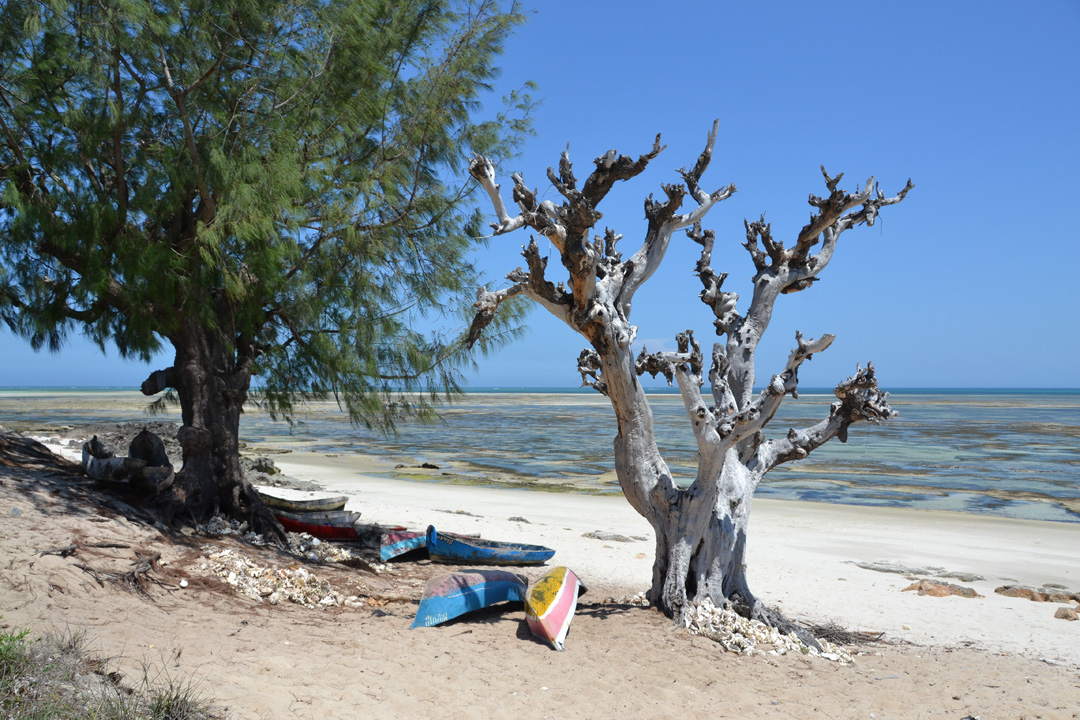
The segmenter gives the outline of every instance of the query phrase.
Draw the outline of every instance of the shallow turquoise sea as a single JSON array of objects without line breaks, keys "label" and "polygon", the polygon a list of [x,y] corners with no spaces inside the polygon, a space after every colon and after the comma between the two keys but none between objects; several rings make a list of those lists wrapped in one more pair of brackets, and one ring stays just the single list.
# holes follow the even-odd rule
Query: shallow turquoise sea
[{"label": "shallow turquoise sea", "polygon": [[[832,441],[801,461],[777,468],[762,483],[757,496],[831,503],[936,509],[1065,522],[1080,522],[1080,391],[986,390],[900,390],[889,398],[900,417],[880,427],[863,423],[852,428],[847,444]],[[250,445],[273,445],[342,456],[377,455],[405,465],[434,462],[442,471],[422,476],[423,481],[530,487],[576,492],[619,493],[612,470],[613,413],[605,398],[591,391],[497,389],[472,391],[443,411],[443,421],[429,426],[404,425],[397,436],[386,437],[352,426],[332,402],[306,407],[294,425],[273,421],[253,407],[243,418],[240,437]],[[0,388],[0,425],[15,429],[56,427],[94,421],[137,421],[144,418],[147,401],[137,391],[114,388]],[[650,394],[661,449],[679,480],[689,483],[695,471],[696,449],[679,396],[669,391]],[[806,427],[827,416],[831,393],[803,391],[798,400],[787,399],[766,434],[779,436],[790,427]]]}]

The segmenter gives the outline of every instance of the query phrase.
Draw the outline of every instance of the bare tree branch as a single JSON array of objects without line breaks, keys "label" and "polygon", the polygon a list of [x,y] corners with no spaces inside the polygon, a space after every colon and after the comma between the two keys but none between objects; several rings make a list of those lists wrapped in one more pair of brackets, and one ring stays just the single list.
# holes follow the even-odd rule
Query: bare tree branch
[{"label": "bare tree branch", "polygon": [[[771,228],[762,218],[757,222],[745,222],[747,239],[744,246],[749,252],[757,270],[754,280],[754,293],[745,316],[730,315],[725,322],[716,322],[717,332],[728,334],[727,356],[733,359],[730,375],[735,396],[744,404],[748,403],[754,381],[754,355],[760,339],[770,324],[775,302],[780,295],[804,290],[813,284],[830,261],[840,235],[846,230],[863,223],[872,224],[880,208],[901,202],[913,186],[911,180],[895,197],[886,197],[879,191],[872,197],[874,186],[872,177],[859,192],[851,194],[837,188],[843,173],[832,178],[822,166],[822,172],[830,194],[826,199],[810,195],[809,203],[818,210],[800,233],[793,248],[787,249],[772,237]],[[816,254],[811,254],[811,249],[821,241],[822,246]]]},{"label": "bare tree branch", "polygon": [[723,438],[733,444],[737,444],[760,431],[772,420],[779,408],[785,395],[790,393],[797,398],[798,378],[798,368],[805,361],[811,358],[813,354],[824,351],[831,345],[836,336],[826,334],[816,340],[805,341],[801,333],[796,332],[797,347],[791,351],[784,369],[780,374],[773,376],[768,386],[762,390],[757,399],[736,413],[720,418],[718,422],[718,431]]},{"label": "bare tree branch", "polygon": [[620,293],[620,302],[623,307],[629,306],[637,289],[654,273],[665,255],[673,232],[678,229],[696,225],[715,204],[731,196],[737,190],[733,184],[721,188],[710,195],[700,189],[699,182],[711,159],[719,124],[718,119],[709,133],[705,147],[691,171],[680,170],[684,178],[692,186],[691,195],[699,203],[691,213],[676,214],[687,191],[682,185],[667,185],[661,186],[668,198],[665,202],[654,201],[651,195],[645,202],[645,212],[649,225],[643,245],[626,263],[627,270]]},{"label": "bare tree branch", "polygon": [[659,155],[666,147],[660,144],[661,134],[657,133],[651,151],[640,156],[636,161],[626,156],[617,156],[617,151],[612,149],[594,160],[596,168],[586,181],[582,189],[582,194],[595,207],[606,195],[617,181],[630,179],[644,171],[650,161]]},{"label": "bare tree branch", "polygon": [[709,374],[709,378],[716,409],[718,413],[734,414],[739,406],[727,380],[728,370],[730,366],[725,347],[722,343],[714,343]]},{"label": "bare tree branch", "polygon": [[141,385],[141,391],[143,395],[150,396],[157,394],[169,388],[175,388],[179,380],[177,373],[173,367],[169,367],[164,369],[153,371]]},{"label": "bare tree branch", "polygon": [[578,371],[582,377],[582,387],[591,387],[607,397],[608,394],[607,387],[601,376],[601,363],[599,354],[594,349],[585,349],[580,354],[578,360]]},{"label": "bare tree branch", "polygon": [[723,292],[721,288],[728,275],[727,273],[716,274],[711,267],[711,255],[714,242],[714,234],[712,230],[702,231],[700,223],[695,223],[693,227],[687,231],[687,236],[702,246],[702,252],[694,269],[705,288],[699,295],[700,300],[711,308],[716,318],[714,325],[718,335],[730,332],[742,319],[735,310],[739,297],[737,292]]},{"label": "bare tree branch", "polygon": [[[500,193],[500,185],[495,183],[495,169],[493,164],[488,158],[477,156],[470,161],[469,172],[480,184],[488,194],[498,219],[498,223],[490,223],[495,235],[501,235],[522,228],[527,224],[523,213],[513,218],[509,216]],[[518,176],[514,176],[515,188],[517,184]]]},{"label": "bare tree branch", "polygon": [[761,445],[749,466],[754,473],[760,476],[777,465],[793,460],[807,457],[810,452],[835,437],[842,442],[846,442],[848,429],[854,422],[865,421],[877,424],[900,415],[888,405],[888,393],[880,392],[872,364],[868,364],[866,368],[858,367],[856,375],[847,379],[836,387],[835,393],[839,400],[831,405],[829,417],[810,427],[800,430],[790,429],[785,438],[769,441]]},{"label": "bare tree branch", "polygon": [[521,293],[525,290],[525,282],[519,282],[503,290],[494,293],[487,291],[486,287],[481,287],[477,292],[477,299],[474,305],[477,309],[466,339],[466,347],[471,349],[480,336],[483,330],[493,319],[499,305],[503,301],[508,298]]}]

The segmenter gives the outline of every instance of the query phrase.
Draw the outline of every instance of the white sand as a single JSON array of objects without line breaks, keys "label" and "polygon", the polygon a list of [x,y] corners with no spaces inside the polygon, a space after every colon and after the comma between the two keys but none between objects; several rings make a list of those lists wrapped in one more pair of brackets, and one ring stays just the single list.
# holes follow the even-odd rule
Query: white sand
[{"label": "white sand", "polygon": [[[1075,590],[1077,525],[1007,521],[950,514],[757,501],[751,531],[750,578],[760,596],[797,616],[886,633],[887,640],[908,639],[919,645],[869,644],[850,648],[856,659],[850,666],[798,654],[737,656],[711,640],[685,633],[652,609],[603,603],[604,596],[638,592],[648,583],[653,543],[593,540],[580,535],[593,530],[648,536],[648,526],[619,498],[484,489],[363,477],[353,460],[295,453],[279,463],[289,473],[353,495],[351,506],[373,521],[482,533],[485,537],[543,543],[556,549],[555,562],[572,566],[592,588],[579,605],[564,653],[532,639],[521,608],[499,608],[440,627],[409,630],[424,579],[440,568],[404,561],[382,575],[333,564],[309,566],[323,584],[365,599],[360,607],[308,608],[286,602],[274,605],[237,594],[207,567],[205,546],[224,547],[278,573],[297,567],[297,558],[228,538],[166,533],[95,504],[93,484],[71,473],[6,468],[0,460],[0,542],[0,626],[45,632],[86,631],[90,649],[105,656],[130,685],[148,671],[159,680],[189,678],[234,720],[277,718],[427,717],[736,718],[1030,718],[1076,720],[1080,701],[1080,623],[1053,619],[1055,605],[997,596],[992,591],[1002,575],[1032,586],[1054,581]],[[982,573],[981,599],[934,598],[899,592],[908,580],[849,564],[882,561]],[[159,557],[142,595],[103,577],[122,577],[143,557]],[[372,460],[370,472],[386,472],[384,464]],[[66,556],[55,550],[72,546],[78,551]]]},{"label": "white sand", "polygon": [[[994,589],[1007,583],[1040,587],[1050,582],[1080,593],[1080,524],[1012,520],[947,512],[904,510],[756,499],[752,513],[748,554],[751,589],[792,617],[821,622],[831,620],[846,628],[885,633],[888,639],[948,647],[969,646],[1080,666],[1080,624],[1053,618],[1058,605],[996,595]],[[357,473],[354,459],[328,457],[312,453],[293,453],[274,458],[285,474],[320,483],[330,490],[353,497],[346,508],[362,512],[362,520],[423,528],[430,524],[451,532],[479,532],[486,538],[547,545],[557,551],[552,562],[570,566],[586,584],[608,595],[633,594],[649,587],[654,540],[650,526],[622,498],[472,487],[389,479]],[[974,588],[984,598],[928,597],[901,591],[912,582],[902,575],[859,568],[855,563],[885,563],[914,568],[941,568],[941,572],[975,573],[986,579],[978,581],[943,580]],[[582,538],[583,533],[595,531],[648,538],[644,541],[622,542]],[[529,523],[510,521],[510,517],[524,517]]]}]

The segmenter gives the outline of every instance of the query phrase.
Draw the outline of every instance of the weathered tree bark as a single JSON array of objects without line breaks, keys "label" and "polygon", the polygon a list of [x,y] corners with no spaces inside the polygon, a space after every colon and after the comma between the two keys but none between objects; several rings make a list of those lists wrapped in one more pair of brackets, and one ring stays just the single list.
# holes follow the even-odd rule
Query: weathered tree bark
[{"label": "weathered tree bark", "polygon": [[206,327],[195,319],[189,319],[170,339],[176,351],[174,366],[154,373],[143,385],[144,394],[153,394],[171,386],[176,389],[181,408],[182,426],[177,435],[183,454],[183,466],[177,474],[163,504],[169,519],[179,516],[201,523],[218,513],[248,520],[250,529],[282,542],[286,539],[282,528],[245,477],[239,462],[239,423],[250,385],[254,346],[241,337],[232,342],[220,332]]},{"label": "weathered tree bark", "polygon": [[[746,247],[756,268],[753,297],[744,315],[737,312],[738,294],[720,290],[726,276],[710,268],[714,232],[701,230],[700,222],[712,206],[736,192],[733,184],[708,194],[699,184],[711,158],[719,127],[716,122],[692,170],[680,169],[685,185],[663,185],[666,201],[645,201],[648,225],[642,247],[625,261],[615,246],[622,236],[609,229],[591,241],[588,235],[602,215],[595,209],[616,181],[634,178],[662,149],[658,136],[651,151],[635,160],[611,151],[595,160],[595,168],[579,191],[568,154],[564,152],[557,173],[549,168],[548,177],[564,199],[563,203],[539,202],[517,174],[512,195],[521,212],[512,218],[506,210],[491,162],[475,157],[469,169],[491,198],[498,220],[491,224],[496,236],[527,226],[548,238],[559,251],[570,281],[553,285],[545,276],[547,265],[534,239],[523,251],[529,270],[517,269],[506,277],[514,284],[495,293],[481,287],[468,342],[475,342],[504,299],[521,293],[535,300],[586,338],[591,346],[577,360],[584,384],[608,396],[615,412],[618,431],[614,441],[615,470],[626,499],[654,527],[657,545],[649,601],[674,619],[707,597],[718,605],[731,601],[746,614],[817,643],[755,597],[747,581],[745,553],[752,497],[763,476],[778,464],[803,457],[835,436],[845,442],[849,424],[863,420],[881,422],[895,415],[869,366],[839,385],[828,419],[768,441],[762,433],[788,393],[797,398],[799,365],[831,344],[833,336],[807,341],[800,335],[784,369],[754,396],[756,350],[780,295],[809,288],[830,260],[840,234],[858,224],[872,225],[881,207],[900,202],[912,186],[911,182],[895,197],[883,197],[871,180],[855,195],[837,189],[838,180],[823,172],[830,196],[809,198],[816,211],[790,248],[773,239],[765,221],[746,222]],[[716,334],[727,338],[712,348],[710,371],[711,404],[702,397],[705,360],[691,330],[677,336],[678,351],[633,355],[632,344],[638,329],[629,322],[634,292],[655,272],[678,228],[703,247],[694,271],[705,286],[699,298],[714,311]],[[651,409],[638,378],[642,373],[661,374],[678,385],[699,449],[698,475],[687,488],[676,484],[656,444]],[[687,195],[697,203],[688,213],[678,212]]]}]

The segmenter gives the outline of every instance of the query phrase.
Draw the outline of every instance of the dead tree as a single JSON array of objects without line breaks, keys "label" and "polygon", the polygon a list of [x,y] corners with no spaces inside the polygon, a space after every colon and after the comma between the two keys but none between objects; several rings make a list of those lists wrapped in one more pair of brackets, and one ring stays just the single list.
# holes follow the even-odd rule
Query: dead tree
[{"label": "dead tree", "polygon": [[[643,245],[626,260],[616,247],[621,237],[608,227],[603,236],[589,237],[601,215],[596,208],[616,182],[637,176],[663,149],[658,135],[651,151],[635,159],[610,151],[595,160],[595,169],[579,187],[567,151],[562,154],[557,173],[549,168],[548,177],[564,200],[539,202],[520,175],[513,175],[513,198],[520,211],[511,217],[502,198],[491,161],[474,157],[469,170],[489,194],[499,221],[491,224],[496,236],[527,227],[547,238],[559,251],[569,282],[554,284],[546,278],[547,264],[534,238],[523,250],[528,269],[517,268],[506,277],[513,284],[496,292],[480,288],[468,341],[475,342],[504,299],[520,294],[530,297],[587,339],[591,346],[577,359],[583,382],[608,397],[615,412],[618,431],[614,441],[615,470],[626,499],[656,530],[656,552],[649,600],[670,617],[679,618],[691,605],[708,598],[718,605],[731,601],[745,613],[786,630],[795,629],[782,616],[764,606],[749,589],[746,574],[746,535],[752,498],[764,474],[781,463],[802,458],[835,436],[845,442],[849,425],[859,421],[881,422],[896,415],[878,386],[871,364],[837,386],[827,419],[767,440],[763,432],[788,394],[797,399],[799,366],[815,353],[825,350],[835,338],[805,339],[801,334],[784,367],[755,394],[755,353],[780,295],[808,289],[829,263],[842,232],[859,224],[873,225],[880,208],[900,202],[912,187],[910,180],[896,197],[884,197],[871,178],[858,192],[849,193],[837,188],[842,175],[831,177],[822,169],[829,195],[809,198],[814,214],[789,248],[774,238],[764,219],[746,223],[746,248],[754,264],[753,295],[744,313],[738,310],[738,294],[721,290],[726,275],[710,268],[714,233],[700,228],[707,211],[736,192],[733,184],[708,193],[700,183],[711,157],[719,128],[716,122],[693,168],[678,170],[684,184],[663,185],[665,199],[644,201],[647,224]],[[634,294],[660,265],[674,233],[681,229],[703,248],[694,271],[704,286],[699,298],[713,310],[718,341],[712,347],[708,376],[712,399],[704,398],[705,358],[691,331],[678,334],[676,352],[634,353],[632,346],[637,330],[629,321]],[[656,445],[651,408],[638,378],[643,372],[677,382],[698,445],[699,462],[696,480],[686,488],[677,484]],[[687,196],[694,205],[682,213]]]}]

